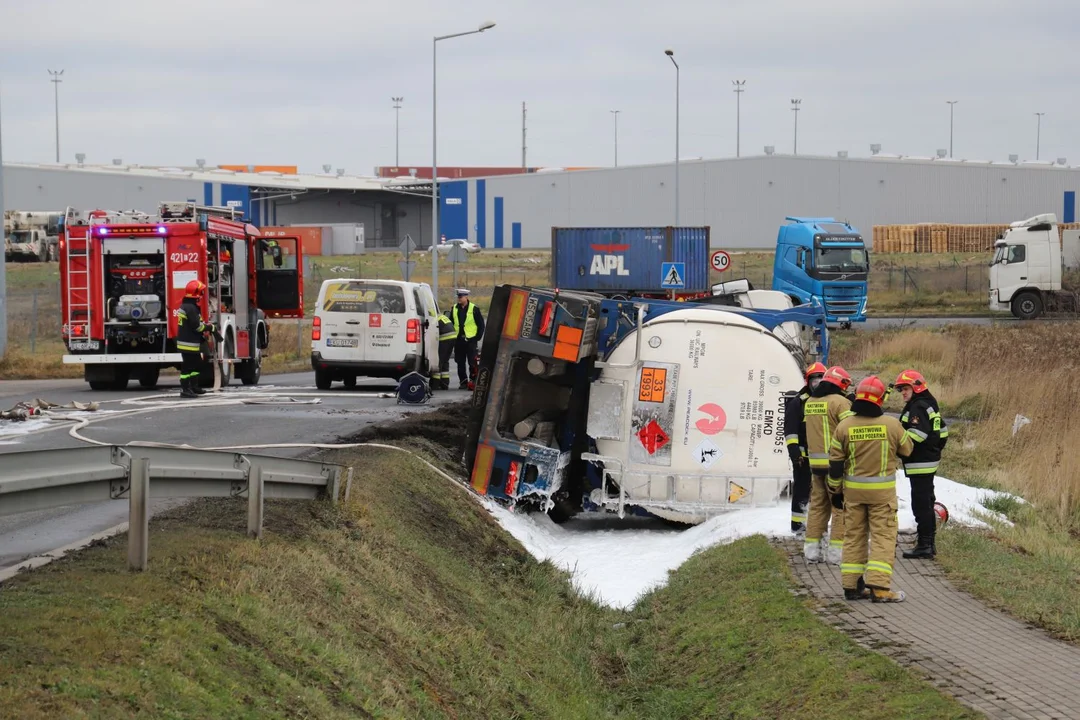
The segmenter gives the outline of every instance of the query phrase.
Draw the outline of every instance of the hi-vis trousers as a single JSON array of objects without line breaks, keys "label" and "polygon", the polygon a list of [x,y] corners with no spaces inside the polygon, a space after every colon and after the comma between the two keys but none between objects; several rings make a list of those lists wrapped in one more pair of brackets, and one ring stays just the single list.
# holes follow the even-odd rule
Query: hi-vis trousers
[{"label": "hi-vis trousers", "polygon": [[832,506],[828,493],[826,475],[814,472],[811,479],[810,496],[805,542],[810,543],[820,541],[829,527],[831,519],[830,547],[841,548],[845,539],[845,511]]},{"label": "hi-vis trousers", "polygon": [[860,578],[865,574],[865,584],[869,587],[885,590],[890,590],[898,529],[897,512],[897,501],[875,503],[845,502],[845,539],[841,566],[842,584],[845,589],[856,589]]}]

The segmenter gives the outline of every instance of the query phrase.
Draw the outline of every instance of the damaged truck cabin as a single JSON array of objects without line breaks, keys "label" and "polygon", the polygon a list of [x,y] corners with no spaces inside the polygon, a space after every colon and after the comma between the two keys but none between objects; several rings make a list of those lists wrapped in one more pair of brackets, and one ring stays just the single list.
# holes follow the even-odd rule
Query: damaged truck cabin
[{"label": "damaged truck cabin", "polygon": [[[503,503],[546,511],[559,522],[583,510],[651,515],[691,525],[728,510],[777,504],[792,475],[784,443],[783,410],[788,396],[802,386],[805,362],[827,358],[828,342],[824,309],[818,302],[780,311],[642,299],[614,300],[592,293],[504,286],[495,289],[468,424],[464,458],[473,491]],[[815,343],[812,356],[774,331],[788,322],[806,326]]]}]

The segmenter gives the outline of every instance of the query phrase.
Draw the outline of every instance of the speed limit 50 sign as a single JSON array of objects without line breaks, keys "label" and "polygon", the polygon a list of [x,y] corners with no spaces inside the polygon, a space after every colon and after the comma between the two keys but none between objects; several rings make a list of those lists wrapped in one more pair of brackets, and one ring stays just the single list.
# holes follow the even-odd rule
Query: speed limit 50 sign
[{"label": "speed limit 50 sign", "polygon": [[730,265],[730,256],[726,251],[718,250],[711,253],[711,265],[714,271],[722,272],[728,269]]}]

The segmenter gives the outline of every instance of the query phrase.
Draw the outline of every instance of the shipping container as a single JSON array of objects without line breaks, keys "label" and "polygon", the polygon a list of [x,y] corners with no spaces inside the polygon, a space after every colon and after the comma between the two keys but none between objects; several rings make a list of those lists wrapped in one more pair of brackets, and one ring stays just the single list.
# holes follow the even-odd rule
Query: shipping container
[{"label": "shipping container", "polygon": [[282,226],[260,228],[260,232],[267,237],[295,236],[300,237],[304,256],[317,256],[323,254],[323,231],[320,227]]},{"label": "shipping container", "polygon": [[310,224],[298,224],[293,227],[304,227],[321,230],[322,236],[323,255],[348,255],[363,254],[365,250],[365,227],[363,223],[312,223]]},{"label": "shipping container", "polygon": [[683,263],[683,287],[676,289],[676,293],[701,293],[710,289],[709,273],[710,227],[668,227],[580,228],[552,227],[552,283],[555,288],[591,291],[606,294],[660,294],[668,292],[663,287],[664,263]]}]

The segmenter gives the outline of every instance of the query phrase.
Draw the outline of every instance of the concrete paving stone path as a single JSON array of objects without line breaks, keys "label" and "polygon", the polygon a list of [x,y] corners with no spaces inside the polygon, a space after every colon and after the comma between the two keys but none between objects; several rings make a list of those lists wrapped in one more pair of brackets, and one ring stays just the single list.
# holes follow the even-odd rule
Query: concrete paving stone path
[{"label": "concrete paving stone path", "polygon": [[849,634],[861,645],[888,656],[924,675],[926,679],[964,704],[985,714],[988,718],[1039,720],[1080,718],[1080,647],[1055,639],[1042,630],[986,606],[971,595],[954,587],[936,562],[903,559],[898,548],[893,577],[894,586],[907,594],[904,603],[875,604],[868,600],[846,601],[843,597],[839,567],[825,564],[807,564],[794,540],[782,543],[789,552],[795,576],[806,591],[822,602],[819,613],[830,623]]}]

